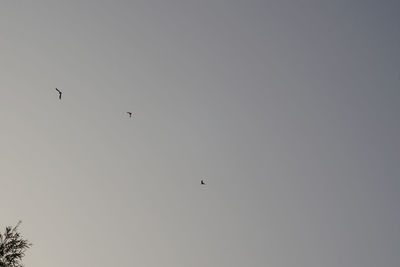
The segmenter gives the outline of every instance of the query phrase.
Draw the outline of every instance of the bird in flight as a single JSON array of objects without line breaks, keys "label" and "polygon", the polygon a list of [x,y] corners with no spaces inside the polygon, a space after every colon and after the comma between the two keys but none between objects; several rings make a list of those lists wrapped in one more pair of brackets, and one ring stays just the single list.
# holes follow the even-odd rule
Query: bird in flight
[{"label": "bird in flight", "polygon": [[205,184],[203,180],[201,180],[201,185],[205,185]]},{"label": "bird in flight", "polygon": [[132,116],[132,112],[127,112],[127,113],[131,119]]},{"label": "bird in flight", "polygon": [[55,88],[55,89],[59,94],[59,98],[61,101],[62,93],[59,89]]}]

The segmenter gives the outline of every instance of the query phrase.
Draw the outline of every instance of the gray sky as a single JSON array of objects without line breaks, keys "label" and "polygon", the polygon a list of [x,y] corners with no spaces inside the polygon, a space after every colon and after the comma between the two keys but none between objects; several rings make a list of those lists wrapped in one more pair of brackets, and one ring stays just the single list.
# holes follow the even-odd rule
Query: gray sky
[{"label": "gray sky", "polygon": [[[400,141],[400,60],[399,1],[340,0],[336,1],[277,0],[229,1],[214,0],[68,1],[4,1],[0,1],[0,183],[0,228],[23,220],[21,230],[34,244],[24,259],[27,267],[143,266],[148,267],[241,267],[245,266],[302,267],[398,267],[400,262]],[[57,100],[56,86],[64,92],[62,101]],[[125,111],[135,113],[130,121]],[[200,186],[200,179],[205,179],[207,187]]]}]

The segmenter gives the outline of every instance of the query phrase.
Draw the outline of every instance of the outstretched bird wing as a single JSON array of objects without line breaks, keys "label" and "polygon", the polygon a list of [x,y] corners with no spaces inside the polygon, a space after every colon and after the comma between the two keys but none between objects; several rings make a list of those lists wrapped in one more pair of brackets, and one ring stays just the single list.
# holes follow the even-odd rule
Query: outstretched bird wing
[{"label": "outstretched bird wing", "polygon": [[59,98],[61,101],[62,93],[58,88],[57,88],[54,89],[59,93]]}]

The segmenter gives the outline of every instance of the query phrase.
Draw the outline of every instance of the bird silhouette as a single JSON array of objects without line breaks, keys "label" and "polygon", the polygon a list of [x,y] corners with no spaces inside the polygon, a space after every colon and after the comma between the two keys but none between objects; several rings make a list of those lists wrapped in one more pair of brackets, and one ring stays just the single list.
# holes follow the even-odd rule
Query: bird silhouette
[{"label": "bird silhouette", "polygon": [[130,119],[132,116],[132,112],[127,112],[127,114],[129,114]]},{"label": "bird silhouette", "polygon": [[205,184],[203,180],[201,180],[201,185],[205,185]]},{"label": "bird silhouette", "polygon": [[62,95],[62,93],[59,89],[55,88],[55,89],[59,94],[59,98],[61,101]]}]

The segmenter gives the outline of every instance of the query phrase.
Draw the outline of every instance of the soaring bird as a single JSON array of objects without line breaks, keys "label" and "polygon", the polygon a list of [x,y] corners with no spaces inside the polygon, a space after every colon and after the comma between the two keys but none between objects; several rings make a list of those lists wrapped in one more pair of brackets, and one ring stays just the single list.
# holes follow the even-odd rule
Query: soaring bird
[{"label": "soaring bird", "polygon": [[201,180],[201,185],[205,185],[205,184],[203,180]]},{"label": "soaring bird", "polygon": [[59,98],[61,101],[62,93],[59,89],[55,88],[55,89],[59,94]]},{"label": "soaring bird", "polygon": [[127,112],[127,114],[129,114],[130,119],[132,116],[132,112]]}]

